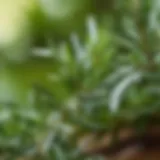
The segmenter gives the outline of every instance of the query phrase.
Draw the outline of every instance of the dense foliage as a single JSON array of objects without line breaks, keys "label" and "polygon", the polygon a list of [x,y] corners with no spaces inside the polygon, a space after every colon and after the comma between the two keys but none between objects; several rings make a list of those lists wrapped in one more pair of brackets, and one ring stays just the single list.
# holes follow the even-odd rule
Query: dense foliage
[{"label": "dense foliage", "polygon": [[[159,112],[160,78],[159,54],[160,46],[159,18],[160,4],[159,0],[132,0],[128,1],[122,0],[50,0],[31,0],[27,3],[17,0],[7,0],[0,3],[3,9],[0,8],[0,51],[1,55],[0,82],[0,152],[2,159],[36,159],[75,160],[90,159],[90,157],[84,157],[79,151],[76,144],[79,136],[88,131],[105,131],[114,129],[118,126],[127,125],[132,125],[143,128],[148,121],[146,117],[155,112]],[[95,157],[96,160],[101,159],[101,157]],[[8,21],[4,20],[8,16]]]}]

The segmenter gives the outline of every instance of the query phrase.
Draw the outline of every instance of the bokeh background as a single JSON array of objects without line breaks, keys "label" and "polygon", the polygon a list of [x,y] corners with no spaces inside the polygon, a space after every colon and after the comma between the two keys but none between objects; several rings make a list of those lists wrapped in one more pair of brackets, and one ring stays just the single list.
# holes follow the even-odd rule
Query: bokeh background
[{"label": "bokeh background", "polygon": [[160,59],[159,50],[160,35],[159,24],[160,4],[158,0],[132,0],[128,1],[124,0],[22,0],[1,0],[0,3],[0,116],[0,159],[7,160],[33,160],[38,159],[47,160],[92,160],[100,160],[104,157],[96,157],[86,156],[81,153],[81,149],[77,146],[77,142],[82,135],[87,132],[106,131],[111,130],[117,126],[127,124],[143,128],[147,122],[146,117],[151,113],[159,111],[160,79],[159,73],[160,69],[159,63]]}]

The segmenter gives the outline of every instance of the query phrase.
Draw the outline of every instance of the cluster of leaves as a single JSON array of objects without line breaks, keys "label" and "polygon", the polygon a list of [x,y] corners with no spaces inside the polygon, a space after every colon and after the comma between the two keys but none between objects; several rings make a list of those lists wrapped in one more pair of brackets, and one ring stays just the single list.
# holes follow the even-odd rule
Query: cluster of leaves
[{"label": "cluster of leaves", "polygon": [[[159,69],[159,43],[160,37],[158,25],[159,25],[159,11],[160,5],[158,0],[139,1],[133,0],[128,2],[120,0],[115,3],[113,8],[103,19],[99,24],[93,16],[88,17],[87,22],[87,29],[85,38],[81,38],[73,32],[70,37],[70,42],[61,42],[57,45],[49,39],[45,45],[39,47],[35,46],[30,50],[30,59],[17,64],[7,61],[2,67],[1,71],[5,77],[1,79],[1,84],[3,92],[1,96],[0,113],[0,142],[0,156],[4,159],[55,159],[59,160],[68,159],[86,159],[79,153],[75,143],[79,135],[86,131],[102,131],[106,131],[114,128],[118,125],[134,124],[136,120],[136,125],[147,122],[145,117],[154,112],[159,112],[160,107],[159,92]],[[5,97],[8,94],[12,95],[6,101]],[[11,92],[6,92],[8,87]],[[101,157],[95,157],[95,159],[101,159]],[[137,117],[140,122],[137,123]]]}]

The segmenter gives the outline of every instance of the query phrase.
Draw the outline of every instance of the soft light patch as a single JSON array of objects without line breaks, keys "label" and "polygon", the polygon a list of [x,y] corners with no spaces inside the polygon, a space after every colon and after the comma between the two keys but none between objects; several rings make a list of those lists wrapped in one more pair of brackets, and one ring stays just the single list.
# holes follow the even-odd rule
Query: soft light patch
[{"label": "soft light patch", "polygon": [[42,7],[48,16],[54,19],[64,19],[69,18],[67,17],[71,15],[70,14],[75,12],[77,9],[77,3],[79,3],[79,0],[78,2],[73,0],[41,0],[39,1]]},{"label": "soft light patch", "polygon": [[3,0],[5,1],[0,1],[0,46],[8,45],[18,38],[22,33],[26,31],[28,22],[27,10],[28,11],[33,8],[34,3],[34,0],[27,0],[29,1],[23,0]]}]

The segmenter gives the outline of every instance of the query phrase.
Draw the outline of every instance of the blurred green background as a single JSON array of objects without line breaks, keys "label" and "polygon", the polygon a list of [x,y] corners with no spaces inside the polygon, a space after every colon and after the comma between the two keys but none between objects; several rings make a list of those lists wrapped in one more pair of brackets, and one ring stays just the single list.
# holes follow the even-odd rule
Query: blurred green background
[{"label": "blurred green background", "polygon": [[[141,128],[147,122],[146,117],[151,113],[159,111],[159,88],[160,84],[159,69],[159,46],[160,39],[159,24],[160,4],[158,0],[151,0],[143,1],[131,0],[129,1],[121,0],[15,0],[1,0],[0,3],[0,109],[0,159],[30,160],[40,159],[68,160],[89,160],[90,157],[84,156],[76,145],[78,137],[87,132],[115,130],[117,124],[137,126]],[[92,159],[99,160],[103,159],[103,157],[92,157]]]}]

